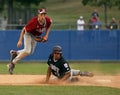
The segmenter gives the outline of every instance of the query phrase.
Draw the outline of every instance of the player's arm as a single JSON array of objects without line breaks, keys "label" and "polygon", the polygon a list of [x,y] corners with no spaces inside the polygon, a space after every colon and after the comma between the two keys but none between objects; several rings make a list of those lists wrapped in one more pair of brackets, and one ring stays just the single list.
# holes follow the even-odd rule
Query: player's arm
[{"label": "player's arm", "polygon": [[21,32],[17,45],[18,48],[21,47],[22,43],[22,41],[25,31],[25,27],[24,27]]},{"label": "player's arm", "polygon": [[48,40],[49,33],[52,25],[52,20],[50,18],[46,18],[47,23],[46,28],[46,33],[44,37],[43,36],[44,40]]},{"label": "player's arm", "polygon": [[64,61],[62,67],[61,68],[63,69],[64,75],[60,80],[62,82],[66,80],[70,77],[70,70],[71,70],[69,65],[68,62]]},{"label": "player's arm", "polygon": [[51,28],[51,24],[46,30],[46,33],[44,37],[43,38],[44,40],[48,40],[49,33]]},{"label": "player's arm", "polygon": [[46,81],[45,80],[46,84],[49,80],[51,75],[51,67],[49,66],[47,70]]},{"label": "player's arm", "polygon": [[60,79],[60,82],[64,82],[66,80],[70,77],[70,72],[66,72],[63,78]]}]

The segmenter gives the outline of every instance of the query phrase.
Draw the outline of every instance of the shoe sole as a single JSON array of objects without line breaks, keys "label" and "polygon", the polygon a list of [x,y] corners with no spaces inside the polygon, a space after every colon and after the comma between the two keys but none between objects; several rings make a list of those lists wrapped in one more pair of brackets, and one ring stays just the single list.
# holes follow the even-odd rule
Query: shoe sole
[{"label": "shoe sole", "polygon": [[7,64],[7,66],[9,74],[13,75],[11,74],[13,74],[13,70],[10,69],[9,64]]}]

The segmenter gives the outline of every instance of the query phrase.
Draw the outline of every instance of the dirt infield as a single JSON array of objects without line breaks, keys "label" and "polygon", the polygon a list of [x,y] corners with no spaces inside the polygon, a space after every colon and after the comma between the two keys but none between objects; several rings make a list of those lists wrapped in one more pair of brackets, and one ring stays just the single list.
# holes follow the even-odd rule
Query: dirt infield
[{"label": "dirt infield", "polygon": [[45,75],[0,75],[0,85],[73,85],[88,86],[104,86],[111,87],[120,88],[120,75],[114,76],[102,76],[104,75],[91,77],[90,78],[88,77],[78,77],[78,81],[74,82],[71,82],[67,83],[69,82],[64,83],[60,84],[62,83],[56,83],[55,84],[54,79],[51,79],[49,83],[45,84],[47,83],[44,83],[45,79]]}]

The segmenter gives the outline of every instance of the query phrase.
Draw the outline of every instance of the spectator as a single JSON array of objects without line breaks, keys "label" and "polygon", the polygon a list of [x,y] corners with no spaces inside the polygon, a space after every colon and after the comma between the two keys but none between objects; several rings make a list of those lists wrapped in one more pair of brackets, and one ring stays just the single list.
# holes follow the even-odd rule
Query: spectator
[{"label": "spectator", "polygon": [[118,29],[118,25],[116,19],[113,17],[111,21],[107,27],[110,31],[109,34],[110,37],[115,38],[116,38],[117,34],[116,29]]},{"label": "spectator", "polygon": [[77,30],[84,30],[85,20],[84,22],[83,16],[79,16],[81,17],[77,20]]},{"label": "spectator", "polygon": [[22,29],[23,27],[22,23],[23,23],[22,19],[20,18],[18,22],[17,30],[18,29]]},{"label": "spectator", "polygon": [[95,9],[93,13],[92,11],[92,17],[99,17],[99,14],[97,10]]},{"label": "spectator", "polygon": [[[89,20],[88,25],[88,29],[95,29],[95,24],[99,24],[98,23],[100,24],[101,23],[96,20],[99,18],[99,14],[95,8],[94,12],[92,12],[91,17]],[[97,27],[96,26],[96,28],[97,28]]]},{"label": "spectator", "polygon": [[1,22],[1,26],[2,30],[6,30],[7,28],[7,17],[5,15],[3,19]]},{"label": "spectator", "polygon": [[96,21],[97,23],[97,17],[91,17],[88,23],[88,27],[89,29],[93,29],[94,27],[93,25]]},{"label": "spectator", "polygon": [[115,18],[113,17],[111,22],[110,23],[107,28],[111,30],[115,30],[118,29],[118,25]]},{"label": "spectator", "polygon": [[91,17],[88,22],[88,29],[91,29],[89,30],[93,29],[93,22]]},{"label": "spectator", "polygon": [[93,22],[93,29],[98,30],[100,30],[102,26],[102,24],[98,17],[95,19],[97,19],[96,22]]},{"label": "spectator", "polygon": [[97,22],[98,17],[96,16],[92,17],[91,19],[93,23],[96,22]]},{"label": "spectator", "polygon": [[120,28],[120,19],[119,21],[119,30]]}]

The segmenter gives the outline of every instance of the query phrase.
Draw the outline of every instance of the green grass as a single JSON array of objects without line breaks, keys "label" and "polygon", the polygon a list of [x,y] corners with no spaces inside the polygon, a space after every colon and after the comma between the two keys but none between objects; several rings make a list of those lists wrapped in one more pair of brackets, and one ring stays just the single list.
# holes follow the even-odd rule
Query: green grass
[{"label": "green grass", "polygon": [[[48,64],[35,62],[30,63],[24,62],[23,63],[21,62],[19,63],[15,66],[15,71],[14,69],[15,74],[45,74],[46,73],[47,65]],[[7,74],[8,73],[7,70],[7,65],[6,67],[7,63],[6,62],[1,64],[0,65],[1,70],[0,68],[0,74]]]},{"label": "green grass", "polygon": [[90,71],[97,75],[102,75],[100,74],[105,75],[113,75],[120,74],[120,64],[118,63],[111,62],[109,63],[104,62],[106,63],[98,63],[100,62],[96,63],[97,62],[93,63],[83,63],[79,64],[79,63],[75,65],[73,64],[71,64],[72,69],[73,68],[78,69],[85,71]]},{"label": "green grass", "polygon": [[[70,62],[70,64],[71,68],[76,69],[78,69],[82,71],[89,71],[93,72],[93,73],[98,75],[100,74],[109,75],[113,75],[120,74],[120,66],[119,62],[115,63],[117,62],[106,62],[108,63],[104,62],[103,63],[97,62]],[[23,63],[21,62],[17,64],[15,70],[14,69],[15,74],[46,74],[47,67],[48,67],[46,63],[44,61],[43,63],[39,62],[30,62],[32,63],[24,62]],[[8,73],[7,70],[6,64],[8,63],[1,63],[0,66],[1,70],[0,68],[0,74],[6,74]]]},{"label": "green grass", "polygon": [[[55,85],[47,86],[22,86],[4,85],[0,85],[0,95],[120,95],[120,89],[116,88],[108,87],[90,86],[53,86]],[[71,68],[83,70],[87,70],[91,71],[95,74],[99,74],[112,75],[120,74],[120,68],[119,70],[120,64],[120,62],[90,62],[86,61],[88,62],[70,62],[70,64]],[[44,61],[43,63],[39,62],[30,62],[32,63],[26,62],[21,62],[17,64],[15,70],[15,74],[31,74],[35,75],[40,74],[46,74],[47,65]],[[7,69],[6,71],[6,66],[7,62],[1,62],[0,65],[0,74],[8,74]]]},{"label": "green grass", "polygon": [[83,87],[79,86],[0,86],[0,95],[120,95],[120,89],[112,88],[105,87],[101,87],[87,86],[89,87],[81,86]]}]

